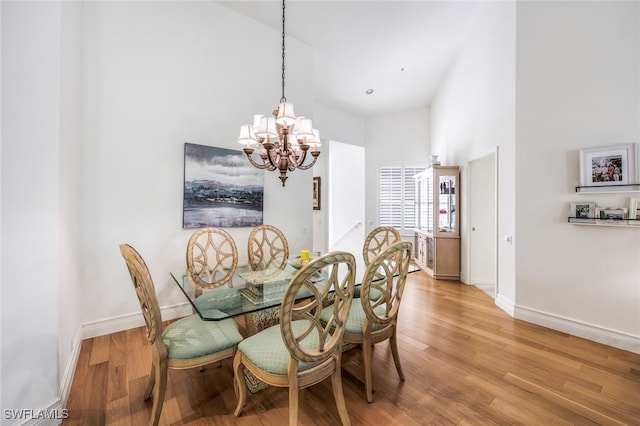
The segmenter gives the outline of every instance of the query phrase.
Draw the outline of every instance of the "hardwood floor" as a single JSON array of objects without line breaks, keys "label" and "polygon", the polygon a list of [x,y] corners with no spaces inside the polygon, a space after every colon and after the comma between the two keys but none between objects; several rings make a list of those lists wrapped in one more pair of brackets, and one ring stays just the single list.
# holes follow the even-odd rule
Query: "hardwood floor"
[{"label": "hardwood floor", "polygon": [[[352,425],[518,425],[640,425],[640,355],[599,344],[511,318],[497,307],[489,296],[475,287],[453,282],[435,281],[421,271],[409,275],[400,315],[398,344],[406,382],[399,381],[387,342],[376,346],[374,352],[374,403],[366,403],[359,347],[346,352],[343,358],[343,386]],[[141,400],[150,367],[151,352],[140,328],[84,340],[67,406],[70,415],[62,425],[142,425],[148,422],[151,404]],[[167,391],[160,423],[167,425],[281,425],[287,423],[288,397],[286,388],[269,388],[250,396],[240,418],[232,416],[236,401],[232,379],[232,360],[225,360],[220,367],[209,366],[203,370],[169,370]],[[300,391],[299,423],[305,425],[340,425],[329,379],[317,385]]]}]

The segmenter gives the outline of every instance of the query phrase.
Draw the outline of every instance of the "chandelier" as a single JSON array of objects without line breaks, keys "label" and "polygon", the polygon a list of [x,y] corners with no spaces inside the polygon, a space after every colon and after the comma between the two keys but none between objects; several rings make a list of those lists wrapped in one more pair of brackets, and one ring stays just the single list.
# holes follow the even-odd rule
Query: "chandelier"
[{"label": "chandelier", "polygon": [[[270,171],[279,170],[279,178],[284,188],[288,172],[296,169],[307,170],[315,164],[320,153],[319,148],[321,144],[318,130],[313,129],[311,119],[301,116],[295,117],[293,104],[287,102],[285,95],[285,1],[282,0],[282,66],[281,85],[282,93],[278,108],[272,112],[272,117],[261,115],[254,115],[253,124],[242,125],[240,130],[239,143],[245,145],[243,149],[252,165],[260,169],[265,169]],[[312,156],[313,160],[305,165],[305,161],[308,153]],[[259,150],[259,157],[254,159],[255,145]]]}]

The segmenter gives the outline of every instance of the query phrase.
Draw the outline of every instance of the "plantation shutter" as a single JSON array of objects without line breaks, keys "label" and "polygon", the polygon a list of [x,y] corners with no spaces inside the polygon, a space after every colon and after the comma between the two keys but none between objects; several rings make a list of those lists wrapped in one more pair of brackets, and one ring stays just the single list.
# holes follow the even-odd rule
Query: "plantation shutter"
[{"label": "plantation shutter", "polygon": [[391,226],[402,232],[416,227],[416,199],[414,175],[424,170],[424,167],[414,167],[391,166],[387,167],[381,167],[379,175],[379,226]]}]

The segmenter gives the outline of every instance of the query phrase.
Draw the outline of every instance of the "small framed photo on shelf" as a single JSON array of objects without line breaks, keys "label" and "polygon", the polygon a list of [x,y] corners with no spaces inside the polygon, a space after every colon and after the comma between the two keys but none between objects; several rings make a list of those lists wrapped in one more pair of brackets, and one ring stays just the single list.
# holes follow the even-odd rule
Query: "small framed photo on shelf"
[{"label": "small framed photo on shelf", "polygon": [[636,199],[632,198],[630,200],[630,204],[628,216],[630,226],[631,225],[636,225],[640,226],[640,199]]},{"label": "small framed photo on shelf", "polygon": [[570,213],[571,222],[576,223],[595,223],[595,202],[587,201],[582,202],[571,202]]},{"label": "small framed photo on shelf", "polygon": [[580,186],[603,186],[636,184],[636,153],[635,144],[625,144],[623,145],[615,145],[583,149],[580,150]]},{"label": "small framed photo on shelf", "polygon": [[596,215],[598,222],[604,222],[616,224],[626,224],[626,220],[628,217],[628,213],[627,208],[619,207],[601,207],[596,209]]}]

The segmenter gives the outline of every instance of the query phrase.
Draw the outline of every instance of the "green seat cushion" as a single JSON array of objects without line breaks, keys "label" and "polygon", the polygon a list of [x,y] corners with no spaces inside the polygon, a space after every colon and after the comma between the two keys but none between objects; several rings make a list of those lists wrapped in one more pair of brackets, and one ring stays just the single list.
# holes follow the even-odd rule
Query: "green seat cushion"
[{"label": "green seat cushion", "polygon": [[[373,287],[370,291],[370,300],[376,300],[382,295],[381,291]],[[354,298],[358,298],[360,297],[361,289],[361,285],[355,287],[354,292]]]},{"label": "green seat cushion", "polygon": [[222,351],[235,346],[243,339],[238,330],[237,324],[233,319],[229,319],[218,321],[203,321],[197,315],[193,315],[174,322],[166,327],[162,334],[162,338],[168,350],[168,357],[171,359],[190,359],[199,357]]},{"label": "green seat cushion", "polygon": [[[345,326],[345,332],[352,334],[361,334],[363,325],[366,319],[366,315],[362,306],[361,299],[359,298],[354,298],[351,304],[348,317]],[[325,323],[329,321],[329,319],[333,313],[333,306],[331,305],[322,310],[320,319]],[[378,306],[373,310],[379,315],[384,315],[385,310],[384,306]],[[382,328],[382,326],[374,323],[373,328],[374,331]]]},{"label": "green seat cushion", "polygon": [[200,312],[208,311],[217,309],[223,311],[239,307],[242,302],[240,294],[236,288],[219,288],[211,290],[206,290],[194,300],[194,304]]},{"label": "green seat cushion", "polygon": [[[258,368],[271,374],[287,376],[287,365],[290,358],[290,354],[282,337],[280,325],[276,325],[263,330],[258,333],[243,340],[238,346],[238,350]],[[316,348],[319,337],[315,329],[300,343],[302,347]],[[296,335],[300,334],[306,327],[309,322],[305,320],[292,321],[292,328]],[[315,362],[311,364],[300,362],[298,366],[298,371],[304,371],[316,365]]]}]

